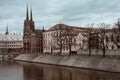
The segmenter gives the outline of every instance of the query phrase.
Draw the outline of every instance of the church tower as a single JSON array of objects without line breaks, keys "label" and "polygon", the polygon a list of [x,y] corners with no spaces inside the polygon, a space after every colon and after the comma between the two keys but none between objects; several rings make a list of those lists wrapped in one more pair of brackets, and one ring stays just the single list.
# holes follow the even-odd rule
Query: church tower
[{"label": "church tower", "polygon": [[35,29],[35,25],[33,20],[32,9],[31,7],[30,12],[29,11],[28,7],[27,5],[26,13],[26,17],[24,21],[24,28],[23,33],[24,31],[23,40],[23,52],[26,53],[33,53],[42,52],[43,50],[42,46],[41,48],[42,44],[42,40],[41,42],[42,38],[42,37],[38,35],[43,35],[41,34],[42,32],[42,31],[38,29],[36,31]]},{"label": "church tower", "polygon": [[24,35],[27,33],[31,33],[29,32],[34,31],[34,22],[32,16],[32,10],[31,8],[30,15],[30,20],[29,18],[28,5],[27,5],[26,18],[24,21]]},{"label": "church tower", "polygon": [[6,25],[6,33],[4,34],[8,35],[9,34],[8,29],[8,25]]},{"label": "church tower", "polygon": [[32,15],[32,9],[31,7],[30,16],[30,25],[31,31],[34,31],[34,23]]}]

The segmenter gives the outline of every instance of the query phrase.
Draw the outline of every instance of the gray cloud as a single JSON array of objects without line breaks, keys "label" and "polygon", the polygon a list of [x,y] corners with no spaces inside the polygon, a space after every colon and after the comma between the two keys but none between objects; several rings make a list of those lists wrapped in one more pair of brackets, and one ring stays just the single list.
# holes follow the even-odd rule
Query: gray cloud
[{"label": "gray cloud", "polygon": [[1,1],[0,4],[0,32],[3,32],[5,29],[7,23],[8,23],[9,29],[12,32],[22,32],[23,30],[23,25],[26,13],[26,8],[27,2],[29,5],[29,10],[31,6],[33,10],[33,18],[35,22],[36,28],[41,28],[41,30],[43,26],[47,29],[56,24],[57,23],[64,23],[70,25],[79,26],[83,26],[89,23],[94,23],[105,22],[111,24],[113,24],[120,16],[120,9],[119,0],[110,1],[106,0],[73,0],[75,1],[71,0],[48,0],[50,1],[46,0],[0,0]]}]

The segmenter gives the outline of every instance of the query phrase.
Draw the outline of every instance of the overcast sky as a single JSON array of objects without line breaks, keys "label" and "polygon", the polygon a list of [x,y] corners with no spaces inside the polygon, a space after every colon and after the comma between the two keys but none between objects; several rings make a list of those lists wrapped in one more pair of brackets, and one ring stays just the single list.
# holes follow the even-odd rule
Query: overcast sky
[{"label": "overcast sky", "polygon": [[47,29],[58,23],[63,23],[68,25],[79,26],[83,26],[89,23],[98,23],[103,22],[111,24],[114,24],[120,16],[120,1],[118,0],[0,0],[0,32],[4,32],[6,28],[6,24],[8,24],[9,30],[11,32],[21,32],[23,31],[23,27],[24,21],[26,14],[26,7],[28,2],[29,10],[32,6],[33,12],[33,19],[35,22],[36,29],[37,28],[42,29],[43,26]]}]

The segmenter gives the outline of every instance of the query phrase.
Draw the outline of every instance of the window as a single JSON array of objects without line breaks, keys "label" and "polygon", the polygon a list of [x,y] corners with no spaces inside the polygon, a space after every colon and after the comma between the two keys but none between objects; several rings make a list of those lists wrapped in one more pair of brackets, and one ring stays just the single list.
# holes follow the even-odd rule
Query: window
[{"label": "window", "polygon": [[63,46],[63,50],[65,50],[65,46]]},{"label": "window", "polygon": [[66,50],[68,50],[68,47],[66,47]]},{"label": "window", "polygon": [[72,42],[75,43],[76,43],[76,39],[74,38],[72,38]]},{"label": "window", "polygon": [[54,31],[54,36],[56,36],[55,32]]}]

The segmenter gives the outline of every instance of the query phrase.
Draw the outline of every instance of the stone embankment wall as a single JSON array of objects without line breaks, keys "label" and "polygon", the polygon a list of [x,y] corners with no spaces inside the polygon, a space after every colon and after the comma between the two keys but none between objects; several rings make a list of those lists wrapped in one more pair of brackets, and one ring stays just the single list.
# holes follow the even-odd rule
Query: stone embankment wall
[{"label": "stone embankment wall", "polygon": [[34,62],[41,63],[49,64],[58,65],[66,66],[75,67],[81,68],[94,69],[108,71],[116,72],[120,72],[120,59],[118,58],[111,58],[95,57],[90,57],[86,56],[88,57],[82,56],[64,56],[52,55],[48,55],[32,54],[23,54],[19,55],[19,56],[15,58],[15,60],[22,61]]}]

